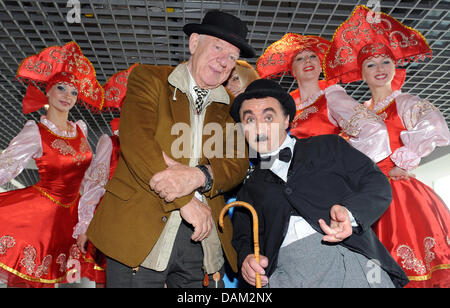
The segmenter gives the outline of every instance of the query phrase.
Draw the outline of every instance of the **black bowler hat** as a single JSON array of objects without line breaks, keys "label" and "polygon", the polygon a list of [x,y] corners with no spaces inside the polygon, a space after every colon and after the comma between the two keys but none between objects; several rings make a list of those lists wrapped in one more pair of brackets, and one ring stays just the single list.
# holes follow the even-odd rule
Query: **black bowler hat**
[{"label": "black bowler hat", "polygon": [[188,36],[194,33],[210,35],[224,40],[240,49],[242,58],[251,58],[255,56],[255,50],[246,42],[246,38],[248,30],[246,24],[238,18],[225,12],[215,10],[217,11],[211,11],[206,13],[201,24],[192,23],[184,25],[183,30]]},{"label": "black bowler hat", "polygon": [[295,116],[296,112],[296,107],[295,102],[291,95],[286,92],[279,84],[272,80],[264,79],[257,79],[248,85],[245,91],[236,97],[230,110],[230,114],[237,123],[241,122],[240,117],[240,111],[242,103],[246,100],[257,98],[273,97],[279,101],[284,111],[289,117],[289,121],[292,122]]}]

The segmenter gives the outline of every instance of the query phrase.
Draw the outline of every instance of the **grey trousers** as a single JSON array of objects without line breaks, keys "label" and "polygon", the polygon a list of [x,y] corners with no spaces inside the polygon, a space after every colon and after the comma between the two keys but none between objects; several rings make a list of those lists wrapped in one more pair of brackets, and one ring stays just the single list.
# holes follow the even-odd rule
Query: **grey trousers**
[{"label": "grey trousers", "polygon": [[[200,242],[194,242],[190,239],[193,231],[189,225],[183,221],[180,225],[166,270],[160,272],[142,267],[139,267],[138,271],[134,273],[133,269],[111,258],[107,258],[106,273],[106,288],[162,288],[166,286],[170,288],[202,288],[205,275],[203,268],[203,250]],[[221,274],[221,278],[218,284],[219,289],[224,287],[223,277],[224,271],[222,267]],[[215,288],[215,283],[210,274],[209,288]]]},{"label": "grey trousers", "polygon": [[386,272],[378,266],[377,261],[371,260],[340,245],[332,244],[325,244],[321,240],[323,235],[316,233],[305,238],[292,243],[280,249],[279,254],[277,267],[273,274],[269,277],[269,283],[268,287],[275,288],[389,288],[393,288],[394,286],[390,278]]}]

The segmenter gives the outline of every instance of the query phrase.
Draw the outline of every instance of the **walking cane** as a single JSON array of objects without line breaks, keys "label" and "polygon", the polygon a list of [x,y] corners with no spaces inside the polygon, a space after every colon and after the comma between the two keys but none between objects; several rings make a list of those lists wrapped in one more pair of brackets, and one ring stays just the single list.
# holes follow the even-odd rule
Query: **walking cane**
[{"label": "walking cane", "polygon": [[[242,206],[246,208],[251,212],[253,219],[254,248],[254,252],[255,258],[258,264],[259,264],[260,260],[259,255],[259,244],[258,223],[258,219],[257,214],[254,208],[248,203],[240,201],[236,201],[228,204],[223,208],[219,216],[219,225],[223,228],[224,228],[223,223],[223,218],[227,210],[235,206]],[[256,288],[261,288],[261,278],[260,273],[255,272],[256,284]]]}]

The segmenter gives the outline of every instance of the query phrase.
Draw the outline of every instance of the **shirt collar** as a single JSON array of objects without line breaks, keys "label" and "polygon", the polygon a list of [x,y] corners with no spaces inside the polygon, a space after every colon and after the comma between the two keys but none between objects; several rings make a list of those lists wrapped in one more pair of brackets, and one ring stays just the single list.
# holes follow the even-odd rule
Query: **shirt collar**
[{"label": "shirt collar", "polygon": [[[195,86],[199,87],[198,86],[195,81],[188,67],[189,66],[186,66],[189,77],[189,91],[192,96],[193,96],[195,102],[196,98],[197,100],[197,95],[195,91],[194,92],[194,88]],[[211,92],[212,91],[208,91],[208,95],[204,98],[205,103],[208,97]]]},{"label": "shirt collar", "polygon": [[[168,82],[177,89],[184,93],[190,93],[195,92],[193,89],[195,82],[188,69],[187,62],[179,64],[169,76],[168,78]],[[208,96],[208,100],[210,101],[222,103],[229,105],[230,103],[230,97],[223,86],[221,85],[216,88],[211,90]],[[194,85],[190,85],[193,81]]]},{"label": "shirt collar", "polygon": [[[292,159],[288,162],[286,162],[282,161],[277,158],[270,167],[269,170],[285,182],[287,182],[287,178],[290,165],[291,165]],[[262,154],[259,156],[263,157],[272,156],[278,154],[281,149],[287,148],[287,147],[291,149],[292,153],[294,153],[294,147],[296,143],[296,139],[291,137],[290,135],[286,135],[286,138],[278,149],[270,153]],[[262,168],[262,164],[261,162],[261,166]]]},{"label": "shirt collar", "polygon": [[293,154],[294,147],[296,142],[295,138],[292,137],[288,134],[287,134],[283,142],[280,146],[280,147],[273,151],[269,153],[260,154],[261,157],[265,158],[271,156],[273,156],[279,153],[279,151],[287,147],[289,147]]}]

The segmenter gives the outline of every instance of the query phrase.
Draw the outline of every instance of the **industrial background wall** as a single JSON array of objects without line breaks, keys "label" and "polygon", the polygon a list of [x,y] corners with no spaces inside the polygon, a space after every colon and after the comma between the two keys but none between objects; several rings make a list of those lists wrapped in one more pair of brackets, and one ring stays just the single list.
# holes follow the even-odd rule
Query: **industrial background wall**
[{"label": "industrial background wall", "polygon": [[[21,60],[49,46],[62,45],[72,40],[76,41],[96,69],[98,79],[102,84],[113,74],[135,63],[166,65],[175,65],[188,58],[188,38],[182,31],[183,24],[200,21],[207,10],[220,9],[238,16],[247,23],[249,30],[248,39],[259,55],[272,43],[288,32],[318,35],[330,40],[338,25],[346,20],[356,5],[363,4],[391,15],[403,23],[420,31],[427,39],[433,51],[433,58],[422,62],[407,64],[407,79],[403,89],[430,101],[442,112],[448,123],[450,123],[450,93],[448,89],[450,78],[450,14],[450,0],[394,0],[372,1],[340,0],[271,1],[241,0],[203,1],[150,1],[94,0],[86,1],[64,0],[15,1],[0,0],[0,149],[6,148],[11,140],[22,128],[25,122],[30,119],[38,120],[44,110],[23,116],[21,103],[26,87],[13,79]],[[77,105],[70,113],[70,120],[82,119],[87,123],[89,130],[88,141],[93,149],[102,133],[111,134],[109,123],[117,115],[112,112],[94,114]],[[2,188],[8,190],[30,185],[38,181],[38,174],[31,163],[15,180]],[[363,82],[344,85],[348,93],[354,98],[360,101],[368,100],[369,90]],[[276,79],[288,91],[295,89],[296,83],[289,74]],[[435,152],[426,162],[450,152],[447,147]],[[254,65],[257,58],[247,59]]]}]

